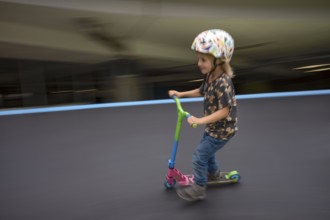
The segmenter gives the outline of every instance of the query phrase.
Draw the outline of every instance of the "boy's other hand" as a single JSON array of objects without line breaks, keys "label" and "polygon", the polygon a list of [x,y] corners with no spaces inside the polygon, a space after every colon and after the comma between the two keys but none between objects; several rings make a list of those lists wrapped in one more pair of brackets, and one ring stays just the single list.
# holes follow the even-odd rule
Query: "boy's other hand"
[{"label": "boy's other hand", "polygon": [[179,92],[175,90],[169,90],[168,93],[169,97],[171,97],[175,96],[179,98],[180,98],[180,92]]}]

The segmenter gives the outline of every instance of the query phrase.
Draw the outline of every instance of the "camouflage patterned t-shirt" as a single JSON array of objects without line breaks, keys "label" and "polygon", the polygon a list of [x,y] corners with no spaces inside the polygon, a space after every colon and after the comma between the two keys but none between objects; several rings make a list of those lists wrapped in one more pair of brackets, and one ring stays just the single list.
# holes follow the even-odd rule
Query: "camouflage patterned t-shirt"
[{"label": "camouflage patterned t-shirt", "polygon": [[228,140],[233,136],[237,130],[237,102],[235,97],[235,93],[234,86],[231,79],[226,74],[222,74],[219,78],[216,79],[211,82],[208,82],[208,76],[205,78],[203,83],[200,88],[200,92],[204,97],[204,116],[210,115],[218,110],[222,109],[228,106],[229,108],[229,113],[226,118],[216,122],[207,124],[205,130],[209,135],[215,138]]}]

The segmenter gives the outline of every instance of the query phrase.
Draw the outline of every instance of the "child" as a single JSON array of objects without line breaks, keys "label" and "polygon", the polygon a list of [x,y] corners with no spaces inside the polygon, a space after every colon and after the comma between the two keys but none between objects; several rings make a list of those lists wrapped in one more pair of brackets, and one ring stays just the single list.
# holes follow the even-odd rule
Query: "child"
[{"label": "child", "polygon": [[190,186],[177,188],[177,193],[183,200],[194,201],[206,198],[206,187],[208,180],[216,180],[220,178],[220,171],[214,154],[225,145],[237,130],[236,123],[237,123],[236,108],[237,105],[235,95],[234,86],[232,82],[233,73],[229,63],[233,54],[234,46],[233,38],[225,31],[217,29],[212,29],[200,33],[195,39],[191,47],[196,53],[199,69],[204,76],[204,80],[201,87],[190,91],[180,92],[173,90],[168,91],[169,96],[186,97],[195,97],[204,96],[204,117],[199,118],[192,116],[187,119],[189,124],[206,125],[204,134],[193,155],[192,164],[194,175],[194,179],[195,183]]}]

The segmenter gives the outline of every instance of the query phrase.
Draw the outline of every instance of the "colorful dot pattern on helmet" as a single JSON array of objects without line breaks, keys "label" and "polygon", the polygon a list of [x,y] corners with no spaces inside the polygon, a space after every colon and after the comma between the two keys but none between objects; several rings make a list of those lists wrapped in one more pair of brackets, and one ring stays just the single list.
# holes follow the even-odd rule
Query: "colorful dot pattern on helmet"
[{"label": "colorful dot pattern on helmet", "polygon": [[200,33],[194,40],[192,44],[191,49],[198,52],[208,54],[210,54],[217,58],[223,58],[229,61],[231,60],[234,50],[234,41],[232,37],[225,31],[218,29],[212,29]]}]

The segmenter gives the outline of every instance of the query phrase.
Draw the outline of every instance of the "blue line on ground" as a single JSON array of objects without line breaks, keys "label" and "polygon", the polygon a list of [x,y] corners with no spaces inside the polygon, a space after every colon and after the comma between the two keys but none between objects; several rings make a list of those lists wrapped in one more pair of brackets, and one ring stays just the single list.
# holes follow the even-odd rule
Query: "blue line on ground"
[{"label": "blue line on ground", "polygon": [[[77,105],[67,106],[48,107],[30,108],[23,108],[11,110],[0,110],[0,116],[15,115],[24,114],[43,113],[52,112],[67,111],[78,110],[95,109],[102,108],[121,107],[134,106],[153,105],[162,104],[173,103],[173,99],[166,99],[162,100],[151,100],[143,101],[125,102],[121,102],[98,104]],[[328,90],[319,90],[307,91],[285,92],[267,93],[253,94],[237,95],[236,97],[238,100],[249,99],[268,98],[287,97],[303,96],[320,95],[330,95],[330,89]],[[180,100],[182,103],[195,102],[200,102],[204,99],[200,98],[184,98]]]}]

